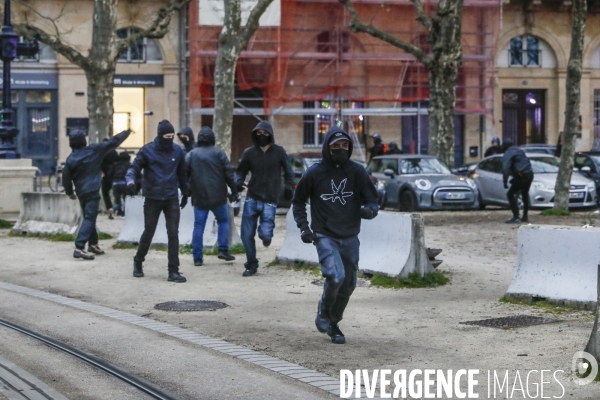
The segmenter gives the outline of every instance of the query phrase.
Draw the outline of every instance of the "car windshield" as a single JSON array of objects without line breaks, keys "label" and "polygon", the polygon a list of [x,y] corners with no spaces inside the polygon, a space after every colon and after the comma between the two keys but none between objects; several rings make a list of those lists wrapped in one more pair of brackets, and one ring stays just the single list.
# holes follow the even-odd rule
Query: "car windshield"
[{"label": "car windshield", "polygon": [[556,173],[558,173],[559,165],[560,160],[555,157],[529,157],[532,167],[533,174]]},{"label": "car windshield", "polygon": [[588,156],[591,158],[596,165],[600,165],[600,156],[592,155]]},{"label": "car windshield", "polygon": [[404,159],[400,159],[400,166],[401,174],[411,175],[414,174],[451,174],[450,170],[436,158],[406,158]]},{"label": "car windshield", "polygon": [[306,168],[310,168],[313,165],[321,161],[321,158],[305,158],[304,160],[306,164]]}]

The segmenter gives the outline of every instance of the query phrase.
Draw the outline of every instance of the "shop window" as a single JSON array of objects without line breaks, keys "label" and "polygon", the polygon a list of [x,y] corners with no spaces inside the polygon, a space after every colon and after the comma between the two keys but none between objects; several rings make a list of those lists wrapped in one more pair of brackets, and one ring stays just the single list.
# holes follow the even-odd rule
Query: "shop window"
[{"label": "shop window", "polygon": [[[163,60],[160,49],[156,40],[145,38],[139,38],[135,43],[131,44],[129,48],[121,54],[119,55],[118,62],[136,63],[155,62]],[[117,29],[117,36],[121,39],[125,39],[131,35],[142,31],[138,28],[132,27]]]},{"label": "shop window", "polygon": [[144,109],[145,99],[144,88],[119,87],[113,89],[113,101],[114,105],[113,124],[113,135],[130,128],[132,132],[128,138],[121,147],[134,149],[141,148],[145,143],[145,124]]},{"label": "shop window", "polygon": [[365,131],[364,116],[358,113],[361,111],[354,111],[349,115],[345,115],[340,119],[340,112],[344,109],[364,109],[364,102],[346,101],[341,102],[330,100],[321,100],[319,101],[305,101],[302,106],[306,109],[323,109],[322,113],[304,115],[304,124],[303,147],[321,147],[326,133],[333,126],[339,126],[352,136],[355,136],[354,145],[364,143],[364,133]]},{"label": "shop window", "polygon": [[52,98],[51,93],[50,91],[36,90],[29,90],[25,92],[25,99],[26,103],[50,103]]}]

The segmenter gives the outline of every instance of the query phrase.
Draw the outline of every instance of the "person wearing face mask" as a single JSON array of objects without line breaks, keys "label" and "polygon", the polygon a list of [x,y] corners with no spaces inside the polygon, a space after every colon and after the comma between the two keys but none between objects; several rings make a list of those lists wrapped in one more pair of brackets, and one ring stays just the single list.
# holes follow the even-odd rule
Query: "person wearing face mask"
[{"label": "person wearing face mask", "polygon": [[[322,274],[325,279],[324,288],[318,307],[315,323],[318,331],[329,335],[333,343],[345,344],[345,337],[337,324],[342,320],[344,311],[355,288],[359,257],[359,244],[358,236],[361,225],[361,219],[374,219],[378,213],[378,195],[367,171],[360,165],[350,160],[353,148],[352,142],[346,131],[334,126],[327,133],[324,139],[322,152],[323,160],[307,169],[298,183],[292,202],[294,219],[301,233],[301,238],[304,243],[314,243],[318,254]],[[309,227],[306,206],[309,200],[311,207],[311,222]]]},{"label": "person wearing face mask", "polygon": [[[147,144],[141,148],[126,175],[127,188],[130,194],[136,194],[135,179],[143,170],[142,187],[144,198],[144,231],[140,239],[134,263],[133,277],[143,277],[143,263],[148,252],[161,213],[165,214],[168,242],[168,281],[180,283],[187,281],[179,272],[179,244],[178,231],[180,216],[180,207],[184,208],[187,203],[189,193],[185,163],[185,154],[181,147],[174,144],[175,131],[170,121],[164,120],[159,122],[157,131],[158,135],[153,142]],[[178,190],[181,190],[182,198],[180,204]]]},{"label": "person wearing face mask", "polygon": [[196,148],[197,146],[192,129],[189,127],[181,128],[177,134],[178,138],[183,145],[183,149],[186,154]]},{"label": "person wearing face mask", "polygon": [[247,260],[243,277],[252,276],[256,274],[259,265],[256,255],[255,236],[256,232],[266,248],[271,242],[275,225],[275,212],[281,189],[281,176],[283,171],[285,183],[284,195],[287,199],[291,199],[293,192],[293,172],[285,150],[274,142],[273,128],[269,122],[261,120],[250,134],[254,145],[243,152],[240,162],[236,171],[236,184],[239,192],[243,191],[246,175],[251,172],[246,199],[243,210],[241,229],[241,239],[245,248]]}]

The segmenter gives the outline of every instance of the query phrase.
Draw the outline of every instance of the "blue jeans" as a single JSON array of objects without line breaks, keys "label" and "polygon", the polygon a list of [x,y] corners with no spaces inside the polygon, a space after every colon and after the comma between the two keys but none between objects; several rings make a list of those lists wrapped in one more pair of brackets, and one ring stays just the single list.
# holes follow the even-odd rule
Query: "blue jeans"
[{"label": "blue jeans", "polygon": [[315,232],[315,244],[317,248],[322,275],[325,279],[324,288],[321,300],[323,306],[329,309],[332,323],[336,323],[342,320],[344,311],[356,286],[356,271],[358,270],[359,254],[359,248],[360,244],[357,236],[344,239],[336,239]]},{"label": "blue jeans", "polygon": [[[267,203],[247,197],[244,205],[241,228],[241,239],[246,251],[247,262],[245,264],[247,269],[258,269],[258,261],[256,257],[255,235],[258,227],[258,235],[261,240],[271,240],[273,236],[273,232],[275,225],[276,204]],[[257,224],[260,216],[260,225]]]},{"label": "blue jeans", "polygon": [[229,249],[228,245],[229,229],[227,204],[223,204],[223,205],[207,210],[194,207],[194,213],[195,217],[193,235],[192,239],[193,255],[194,260],[199,260],[203,259],[203,235],[209,211],[213,213],[218,224],[218,238],[217,242],[219,251],[228,251]]},{"label": "blue jeans", "polygon": [[91,193],[85,193],[79,197],[79,201],[83,215],[83,221],[79,230],[75,243],[76,248],[80,249],[84,249],[87,241],[91,245],[98,245],[98,236],[96,226],[96,220],[97,218],[100,200],[100,195],[96,191]]}]

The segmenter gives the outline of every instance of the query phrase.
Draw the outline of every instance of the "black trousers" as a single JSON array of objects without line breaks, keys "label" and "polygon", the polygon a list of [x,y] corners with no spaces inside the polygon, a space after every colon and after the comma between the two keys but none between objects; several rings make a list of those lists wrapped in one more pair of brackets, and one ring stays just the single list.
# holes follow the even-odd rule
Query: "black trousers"
[{"label": "black trousers", "polygon": [[112,180],[111,178],[107,176],[103,176],[102,178],[101,185],[101,191],[105,206],[107,211],[113,207],[110,195],[110,193],[112,186]]},{"label": "black trousers", "polygon": [[179,198],[164,200],[155,200],[146,198],[144,204],[144,231],[140,239],[137,252],[135,256],[135,261],[143,262],[151,244],[158,222],[161,212],[164,212],[165,217],[168,241],[168,268],[169,272],[178,272],[180,263],[178,254],[179,248],[178,230],[180,218]]},{"label": "black trousers", "polygon": [[511,186],[507,192],[507,196],[510,206],[514,218],[519,218],[519,210],[517,197],[520,193],[523,201],[523,218],[528,218],[528,211],[530,207],[529,190],[533,180],[534,175],[530,170],[514,177],[512,181]]}]

